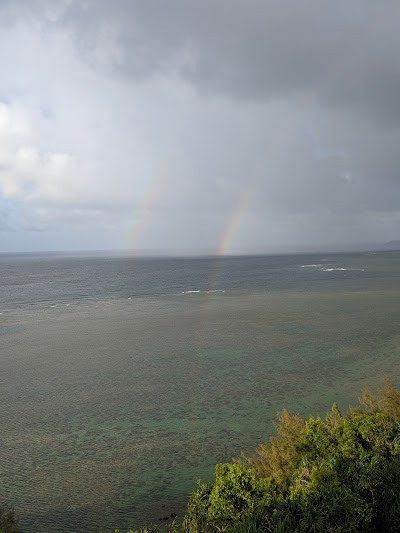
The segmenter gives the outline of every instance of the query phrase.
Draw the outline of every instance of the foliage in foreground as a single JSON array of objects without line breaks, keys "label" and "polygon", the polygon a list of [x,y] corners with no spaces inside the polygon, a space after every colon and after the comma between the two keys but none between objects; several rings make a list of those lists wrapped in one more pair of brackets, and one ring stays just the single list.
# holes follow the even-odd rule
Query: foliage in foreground
[{"label": "foliage in foreground", "polygon": [[[186,516],[180,527],[173,521],[164,531],[168,533],[212,533],[220,532],[243,533],[328,533],[366,532],[387,533],[400,531],[400,393],[388,383],[377,399],[365,390],[360,400],[360,406],[343,416],[335,403],[324,419],[311,417],[307,420],[284,411],[278,416],[276,436],[271,438],[268,444],[260,446],[252,456],[243,456],[234,463],[216,465],[214,483],[200,483],[189,499]],[[20,533],[13,510],[7,506],[0,507],[0,533]],[[156,533],[157,528],[146,528],[139,531],[131,530],[127,533]]]},{"label": "foliage in foreground", "polygon": [[0,533],[20,533],[20,530],[18,526],[18,522],[15,516],[14,510],[7,505],[0,505]]},{"label": "foliage in foreground", "polygon": [[324,420],[320,418],[304,419],[284,412],[279,415],[277,425],[277,436],[271,438],[269,444],[260,446],[252,457],[244,457],[232,464],[218,464],[215,469],[215,481],[211,484],[200,483],[191,496],[182,528],[185,533],[199,533],[228,531],[233,533],[258,532],[282,533],[287,532],[305,533],[312,532],[389,532],[400,531],[400,393],[388,383],[377,399],[366,390],[360,399],[361,406],[343,416],[335,403]]}]

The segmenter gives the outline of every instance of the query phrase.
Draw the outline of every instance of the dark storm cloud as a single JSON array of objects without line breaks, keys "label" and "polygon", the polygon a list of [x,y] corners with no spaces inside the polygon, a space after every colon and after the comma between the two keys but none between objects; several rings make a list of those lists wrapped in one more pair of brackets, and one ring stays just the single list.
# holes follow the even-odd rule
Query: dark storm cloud
[{"label": "dark storm cloud", "polygon": [[240,1],[234,0],[228,2],[205,0],[201,2],[139,0],[133,1],[121,0],[116,2],[70,2],[56,23],[71,25],[82,51],[90,58],[98,36],[99,29],[109,22],[115,26],[115,39],[123,50],[123,61],[113,67],[123,74],[140,78],[164,71],[176,70],[182,76],[204,90],[217,91],[237,97],[251,99],[281,98],[287,95],[303,95],[311,100],[315,98],[327,105],[344,107],[367,114],[390,124],[397,123],[400,116],[397,102],[400,86],[399,24],[400,16],[400,3],[392,1],[375,2],[368,0],[327,2],[319,0]]},{"label": "dark storm cloud", "polygon": [[[213,247],[217,245],[238,206],[243,205],[242,244],[250,241],[260,250],[263,235],[270,235],[269,243],[293,243],[327,241],[338,243],[397,238],[400,200],[400,107],[397,100],[400,93],[400,2],[389,0],[324,0],[202,0],[118,0],[2,1],[0,11],[4,32],[16,27],[9,40],[16,53],[4,57],[9,63],[2,85],[4,125],[0,131],[7,139],[4,161],[16,174],[0,175],[0,183],[7,198],[34,203],[33,215],[41,225],[58,216],[54,210],[64,209],[60,224],[78,207],[89,224],[92,212],[101,212],[106,220],[115,220],[115,212],[127,213],[134,204],[136,217],[154,221],[148,240],[156,246],[165,241],[165,227],[183,247],[190,241]],[[19,124],[31,99],[41,100],[37,107],[51,111],[31,128],[24,138],[9,139],[6,119]],[[34,173],[32,195],[23,195],[28,174]],[[28,139],[32,146],[28,165],[25,147]],[[18,106],[5,105],[16,98]],[[159,192],[155,201],[148,192]]]},{"label": "dark storm cloud", "polygon": [[[83,8],[73,3],[64,20],[82,24],[78,39],[90,58],[90,39],[81,38],[89,26],[95,31],[107,20],[114,20],[117,26],[116,38],[123,51],[123,61],[111,66],[114,72],[139,78],[174,71],[200,90],[249,101],[290,100],[300,107],[317,106],[342,113],[342,124],[323,125],[324,131],[333,128],[332,136],[341,137],[347,129],[354,135],[347,146],[343,141],[341,149],[352,151],[356,172],[362,180],[399,181],[398,158],[399,134],[395,131],[400,122],[400,106],[397,101],[400,90],[400,3],[392,1],[374,2],[370,0],[325,2],[320,0],[240,1],[222,2],[214,1],[192,2],[181,1],[157,2],[145,0],[133,2],[129,1],[85,3]],[[368,122],[374,123],[374,128],[368,128]]]}]

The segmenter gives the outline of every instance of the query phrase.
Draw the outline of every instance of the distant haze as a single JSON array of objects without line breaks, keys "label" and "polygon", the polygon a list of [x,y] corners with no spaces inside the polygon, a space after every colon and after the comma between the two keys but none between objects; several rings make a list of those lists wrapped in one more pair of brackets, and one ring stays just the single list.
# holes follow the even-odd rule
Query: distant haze
[{"label": "distant haze", "polygon": [[1,0],[0,11],[0,252],[54,250],[124,250],[130,253],[199,254],[285,253],[302,251],[364,249],[400,239],[400,30],[400,2],[393,0],[338,0],[329,3],[318,0],[224,0],[218,1],[156,0]]}]

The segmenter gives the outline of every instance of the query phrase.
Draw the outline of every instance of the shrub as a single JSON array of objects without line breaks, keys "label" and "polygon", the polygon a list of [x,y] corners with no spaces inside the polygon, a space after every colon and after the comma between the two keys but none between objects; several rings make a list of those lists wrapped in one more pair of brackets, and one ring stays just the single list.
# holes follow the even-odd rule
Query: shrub
[{"label": "shrub", "polygon": [[233,533],[324,532],[389,532],[400,531],[400,393],[387,383],[385,388],[376,399],[369,391],[364,391],[358,407],[343,416],[335,403],[324,420],[320,418],[305,419],[291,415],[285,411],[278,416],[277,435],[267,444],[260,446],[252,456],[243,456],[234,464],[221,464],[216,466],[214,484],[200,484],[191,497],[182,530],[191,533],[228,531]]},{"label": "shrub", "polygon": [[7,504],[2,504],[4,505],[0,505],[0,533],[20,533],[20,530],[18,526],[18,521],[16,518],[14,510]]}]

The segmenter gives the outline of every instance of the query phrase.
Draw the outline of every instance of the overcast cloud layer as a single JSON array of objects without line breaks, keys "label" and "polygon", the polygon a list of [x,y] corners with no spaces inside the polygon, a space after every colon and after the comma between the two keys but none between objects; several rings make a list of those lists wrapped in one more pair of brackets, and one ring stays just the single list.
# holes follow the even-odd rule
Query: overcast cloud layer
[{"label": "overcast cloud layer", "polygon": [[174,253],[215,252],[238,253],[294,251],[319,248],[360,248],[367,244],[400,239],[400,3],[396,0],[205,0],[199,1],[177,0],[18,0],[0,0],[0,251],[104,249],[157,250]]}]

